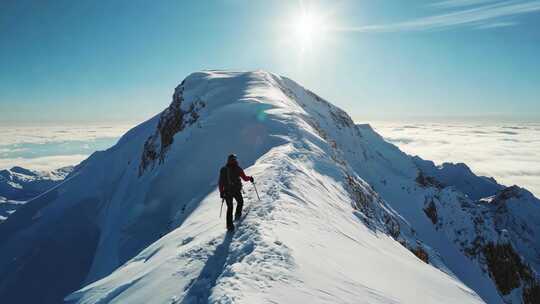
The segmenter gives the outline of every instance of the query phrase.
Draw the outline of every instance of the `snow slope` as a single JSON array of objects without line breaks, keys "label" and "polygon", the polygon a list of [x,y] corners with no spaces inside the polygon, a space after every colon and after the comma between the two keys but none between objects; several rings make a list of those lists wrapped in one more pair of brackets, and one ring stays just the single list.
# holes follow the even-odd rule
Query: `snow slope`
[{"label": "snow slope", "polygon": [[[517,188],[507,188],[471,173],[462,185],[454,170],[442,170],[407,155],[381,138],[367,125],[356,126],[347,114],[289,79],[262,71],[248,72],[207,71],[191,74],[176,88],[171,105],[166,110],[130,131],[111,149],[93,154],[62,184],[25,205],[0,226],[0,298],[19,303],[59,303],[64,298],[71,303],[292,303],[303,301],[311,303],[491,303],[535,303],[538,267],[538,200]],[[234,234],[225,234],[224,219],[219,219],[219,196],[216,192],[217,172],[229,152],[236,152],[248,173],[255,176],[262,201],[257,200],[250,185],[246,186],[246,217]],[[500,249],[511,257],[501,262],[493,258]],[[511,285],[500,284],[500,277],[515,277]],[[492,267],[493,262],[505,266],[503,273]],[[476,196],[492,196],[481,202]],[[476,224],[479,215],[485,221]],[[472,206],[467,212],[462,204]]]},{"label": "snow slope", "polygon": [[351,197],[345,188],[342,173],[325,151],[311,147],[309,141],[300,140],[274,148],[263,156],[247,171],[256,177],[262,197],[259,202],[252,189],[248,188],[246,198],[249,212],[235,234],[225,234],[223,221],[217,221],[219,197],[215,190],[204,198],[192,215],[178,228],[150,246],[109,276],[71,295],[67,299],[83,303],[195,303],[299,303],[303,301],[322,303],[356,303],[360,298],[367,303],[412,303],[417,302],[448,303],[481,303],[480,299],[468,288],[450,276],[416,258],[412,253],[385,233],[364,225],[361,217],[351,205]]}]

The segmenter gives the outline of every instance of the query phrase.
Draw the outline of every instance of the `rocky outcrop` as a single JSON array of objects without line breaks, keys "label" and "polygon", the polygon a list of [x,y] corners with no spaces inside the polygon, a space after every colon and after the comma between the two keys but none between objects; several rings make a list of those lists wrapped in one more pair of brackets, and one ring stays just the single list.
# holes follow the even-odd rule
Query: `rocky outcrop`
[{"label": "rocky outcrop", "polygon": [[519,186],[513,185],[502,190],[494,196],[492,200],[490,201],[494,204],[503,204],[507,201],[513,198],[518,199],[522,198],[522,190]]},{"label": "rocky outcrop", "polygon": [[[516,186],[505,188],[500,191],[494,196],[477,201],[473,201],[467,196],[449,187],[441,189],[431,185],[433,192],[432,197],[426,197],[423,211],[437,229],[442,232],[470,259],[476,263],[494,283],[503,299],[509,303],[538,303],[539,277],[536,269],[530,265],[535,265],[538,255],[534,250],[537,246],[536,231],[538,227],[530,216],[538,211],[537,205],[539,201],[528,192]],[[522,301],[516,302],[516,297]],[[426,185],[432,184],[426,181]]]},{"label": "rocky outcrop", "polygon": [[522,301],[526,304],[540,303],[540,281],[532,269],[524,262],[519,254],[515,250],[512,245],[508,243],[504,244],[499,244],[489,243],[483,247],[483,254],[486,259],[486,264],[490,275],[493,279],[502,295],[509,295],[514,289],[522,288]]},{"label": "rocky outcrop", "polygon": [[444,185],[435,178],[431,176],[425,175],[420,169],[419,171],[416,180],[417,184],[424,188],[427,187],[434,187],[440,189],[444,188]]},{"label": "rocky outcrop", "polygon": [[537,280],[533,285],[526,287],[523,291],[523,302],[526,304],[531,304],[540,303],[540,285]]},{"label": "rocky outcrop", "polygon": [[164,111],[161,114],[155,133],[147,139],[144,145],[139,168],[139,177],[143,174],[148,167],[154,167],[156,162],[163,163],[168,150],[173,142],[176,134],[197,121],[200,115],[199,113],[206,105],[204,101],[200,100],[196,100],[190,103],[185,110],[183,107],[185,102],[183,94],[184,92],[184,81],[176,89],[173,95],[173,100],[170,106]]},{"label": "rocky outcrop", "polygon": [[432,198],[423,210],[426,215],[431,221],[434,225],[437,225],[438,221],[437,209],[433,200]]},{"label": "rocky outcrop", "polygon": [[[427,246],[417,238],[414,230],[407,224],[401,221],[388,207],[368,185],[350,175],[346,175],[346,187],[353,201],[353,208],[359,213],[355,214],[364,222],[364,224],[375,231],[382,231],[390,236],[415,255],[419,259],[425,263],[430,264],[430,256],[436,256],[432,249]],[[437,255],[436,259],[441,259]]]},{"label": "rocky outcrop", "polygon": [[416,256],[421,260],[427,264],[429,264],[429,256],[427,252],[425,251],[423,247],[419,245],[418,247],[410,249],[412,253]]},{"label": "rocky outcrop", "polygon": [[531,271],[527,266],[523,264],[519,255],[514,250],[510,244],[502,244],[488,243],[482,248],[482,252],[486,260],[486,265],[491,276],[496,284],[499,291],[504,295],[508,295],[514,289],[518,288],[522,285],[522,281],[527,282],[533,279]]}]

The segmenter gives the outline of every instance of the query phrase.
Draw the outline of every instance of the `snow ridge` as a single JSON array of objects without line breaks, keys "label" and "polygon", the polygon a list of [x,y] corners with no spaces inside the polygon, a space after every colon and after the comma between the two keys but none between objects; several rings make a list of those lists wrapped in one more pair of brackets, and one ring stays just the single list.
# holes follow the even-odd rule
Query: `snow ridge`
[{"label": "snow ridge", "polygon": [[[30,304],[39,293],[41,303],[59,303],[63,298],[70,303],[353,303],[361,299],[371,303],[537,303],[538,243],[539,223],[538,200],[525,190],[500,186],[493,180],[476,176],[467,167],[448,165],[438,169],[431,163],[409,156],[385,141],[367,125],[356,125],[345,112],[289,79],[266,72],[203,71],[189,75],[176,89],[171,104],[165,111],[126,133],[114,148],[93,155],[80,166],[70,179],[45,196],[30,202],[0,226],[0,298]],[[258,200],[251,186],[245,186],[246,216],[233,234],[226,234],[223,219],[218,219],[220,199],[216,189],[216,176],[225,156],[235,151],[249,175],[254,175],[262,201]],[[34,274],[51,275],[46,264],[66,260],[66,252],[49,249],[47,253],[33,251],[33,244],[72,241],[72,235],[82,235],[77,241],[91,248],[84,251],[71,250],[69,254],[92,262],[83,267],[68,259],[64,266],[71,270],[66,276],[78,285],[77,290],[55,287],[45,280],[42,285],[26,286],[24,280]],[[502,275],[491,266],[492,252],[503,252],[513,261]],[[500,277],[510,275],[519,278],[509,286],[501,286]],[[70,226],[70,236],[57,233]],[[466,176],[463,184],[456,176]]]}]

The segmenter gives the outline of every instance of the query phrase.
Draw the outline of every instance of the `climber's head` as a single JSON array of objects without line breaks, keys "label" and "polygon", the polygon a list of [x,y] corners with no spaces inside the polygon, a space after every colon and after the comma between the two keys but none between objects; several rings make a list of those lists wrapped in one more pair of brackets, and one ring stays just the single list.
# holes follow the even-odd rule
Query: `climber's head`
[{"label": "climber's head", "polygon": [[230,154],[227,159],[227,164],[233,165],[237,165],[238,164],[237,157],[235,154]]}]

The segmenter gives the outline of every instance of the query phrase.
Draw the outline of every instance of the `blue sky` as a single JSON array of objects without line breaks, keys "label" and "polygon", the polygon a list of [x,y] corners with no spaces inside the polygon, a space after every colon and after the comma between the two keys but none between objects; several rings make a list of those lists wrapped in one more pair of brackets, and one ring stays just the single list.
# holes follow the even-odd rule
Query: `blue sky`
[{"label": "blue sky", "polygon": [[0,123],[141,121],[162,110],[169,102],[174,87],[189,73],[202,69],[263,69],[291,77],[346,110],[358,121],[381,119],[482,117],[540,121],[540,1],[457,0],[407,1],[390,0],[364,1],[255,1],[230,0],[210,1],[6,1],[0,3]]}]

